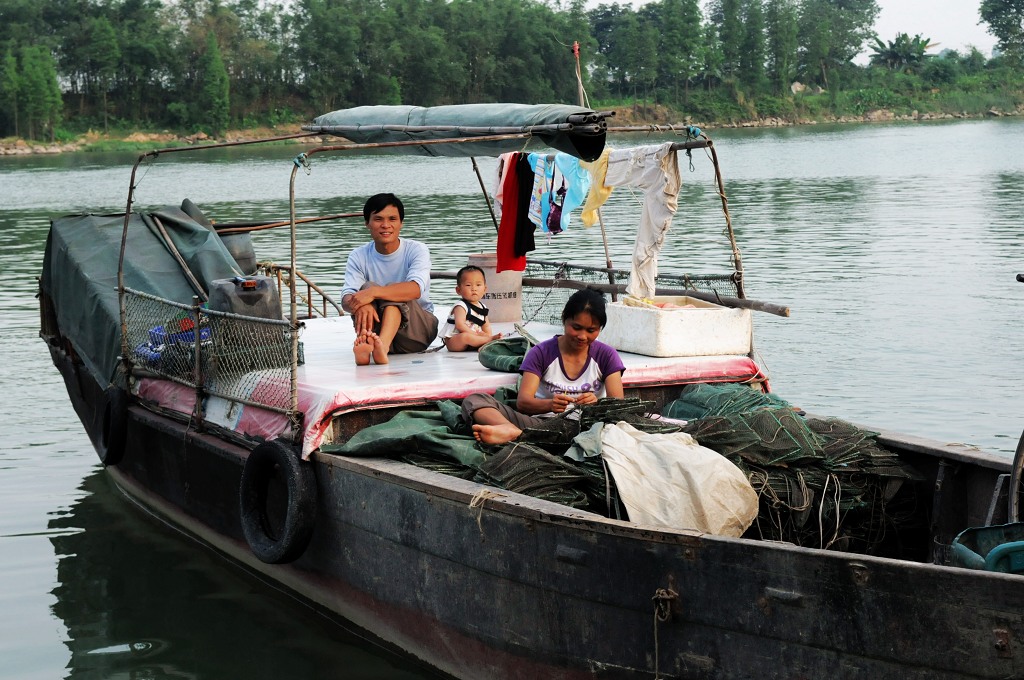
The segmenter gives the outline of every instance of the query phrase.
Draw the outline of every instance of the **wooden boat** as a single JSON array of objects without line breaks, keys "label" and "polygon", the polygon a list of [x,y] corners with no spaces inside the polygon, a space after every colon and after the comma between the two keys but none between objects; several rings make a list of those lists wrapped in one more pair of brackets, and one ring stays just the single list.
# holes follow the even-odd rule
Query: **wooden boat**
[{"label": "wooden boat", "polygon": [[[486,369],[469,354],[431,353],[393,357],[389,366],[352,367],[350,321],[300,296],[295,239],[290,264],[277,273],[289,320],[278,311],[257,318],[203,307],[200,296],[234,275],[244,256],[232,257],[223,242],[269,221],[211,228],[202,213],[186,201],[183,206],[109,216],[74,216],[53,221],[40,285],[41,331],[73,403],[112,480],[138,504],[228,558],[371,639],[442,674],[459,678],[1024,678],[1024,544],[1017,542],[1008,508],[1017,495],[1008,460],[967,448],[882,431],[876,442],[919,473],[900,524],[864,551],[838,540],[829,547],[639,524],[494,487],[411,464],[397,456],[350,456],[336,452],[351,437],[400,413],[510,385],[516,376]],[[307,135],[344,135],[346,143],[318,146],[297,157],[291,176],[293,200],[296,171],[317,155],[363,149],[442,154],[491,155],[535,145],[593,160],[604,147],[608,115],[579,108],[487,105],[422,111],[401,107],[362,107],[313,124]],[[761,383],[766,379],[750,354],[657,357],[623,351],[626,393],[664,407],[689,383]],[[688,274],[676,291],[736,308],[784,312],[784,308],[745,298],[739,253],[730,230],[732,296],[695,290]],[[546,293],[575,285],[563,275],[542,278],[528,274],[524,284],[539,283]],[[715,148],[705,136],[690,134],[675,148]],[[539,339],[555,333],[559,327],[534,320],[526,328]],[[828,508],[825,493],[811,507],[813,525]],[[1002,561],[986,565],[988,553],[997,549]],[[287,226],[296,231],[294,199]]]}]

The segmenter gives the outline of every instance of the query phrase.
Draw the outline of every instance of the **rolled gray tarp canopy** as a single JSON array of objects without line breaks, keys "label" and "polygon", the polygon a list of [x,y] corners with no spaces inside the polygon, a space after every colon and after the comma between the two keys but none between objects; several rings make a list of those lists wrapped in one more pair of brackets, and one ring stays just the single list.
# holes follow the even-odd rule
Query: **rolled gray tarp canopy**
[{"label": "rolled gray tarp canopy", "polygon": [[491,103],[432,107],[400,106],[366,106],[340,110],[319,116],[309,125],[304,125],[302,130],[343,137],[357,144],[364,144],[453,139],[527,133],[532,135],[528,140],[516,139],[449,144],[415,145],[392,148],[392,152],[432,156],[494,156],[513,151],[556,149],[587,161],[596,160],[603,152],[607,131],[606,119],[612,112],[597,112],[582,107],[556,104],[536,105]]}]

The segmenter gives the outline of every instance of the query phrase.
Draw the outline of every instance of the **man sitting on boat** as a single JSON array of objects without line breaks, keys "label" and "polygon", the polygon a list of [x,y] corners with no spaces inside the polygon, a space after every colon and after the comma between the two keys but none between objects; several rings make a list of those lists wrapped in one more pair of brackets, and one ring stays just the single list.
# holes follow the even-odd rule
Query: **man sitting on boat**
[{"label": "man sitting on boat", "polygon": [[364,220],[373,241],[352,250],[348,257],[342,294],[342,308],[352,315],[356,333],[353,349],[357,365],[388,363],[388,353],[413,353],[425,350],[437,336],[438,322],[429,299],[430,271],[431,267],[429,250],[423,242],[399,237],[404,219],[404,204],[392,193],[381,193],[368,198],[363,209]]}]

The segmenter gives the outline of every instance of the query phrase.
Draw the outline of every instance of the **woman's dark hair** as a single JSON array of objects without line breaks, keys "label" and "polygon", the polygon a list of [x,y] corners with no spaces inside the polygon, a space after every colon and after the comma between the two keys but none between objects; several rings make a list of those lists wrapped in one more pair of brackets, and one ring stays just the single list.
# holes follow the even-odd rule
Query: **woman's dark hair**
[{"label": "woman's dark hair", "polygon": [[486,275],[482,268],[475,265],[467,265],[458,270],[456,277],[457,284],[461,285],[464,274],[471,272],[478,272],[486,280]]},{"label": "woman's dark hair", "polygon": [[593,288],[588,287],[574,293],[567,301],[562,314],[562,321],[565,322],[583,312],[588,312],[599,324],[603,329],[607,322],[605,299],[603,293]]},{"label": "woman's dark hair", "polygon": [[368,224],[372,213],[378,213],[388,206],[395,206],[399,214],[400,220],[404,222],[404,206],[401,200],[397,196],[392,193],[379,193],[368,198],[364,205],[363,212],[364,222]]}]

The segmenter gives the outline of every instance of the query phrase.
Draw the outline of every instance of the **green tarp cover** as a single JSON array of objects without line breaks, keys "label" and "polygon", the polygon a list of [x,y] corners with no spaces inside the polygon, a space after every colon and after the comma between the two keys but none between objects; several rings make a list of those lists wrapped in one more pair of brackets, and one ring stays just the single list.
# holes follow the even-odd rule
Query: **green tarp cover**
[{"label": "green tarp cover", "polygon": [[[550,126],[568,123],[571,116],[585,115],[594,121],[587,125],[575,125],[572,130],[537,130],[529,140],[515,139],[498,142],[476,142],[400,147],[391,150],[395,153],[435,156],[494,156],[513,151],[555,149],[589,161],[597,160],[604,148],[606,136],[603,115],[583,107],[557,104],[537,105],[492,103],[431,107],[401,106],[366,106],[334,111],[317,117],[305,130],[337,135],[359,144],[460,138],[509,133],[513,127],[518,132],[537,126]],[[432,127],[431,131],[399,129],[410,127]]]},{"label": "green tarp cover", "polygon": [[[40,284],[53,301],[62,334],[69,338],[87,368],[101,385],[112,382],[121,348],[119,307],[117,289],[118,263],[124,216],[86,214],[61,217],[52,221],[47,241]],[[126,287],[185,304],[191,304],[195,292],[154,226],[154,215],[158,218],[195,277],[207,292],[211,281],[241,275],[231,255],[216,234],[187,215],[178,207],[170,206],[145,215],[132,213],[129,223],[124,268],[124,283]]]},{"label": "green tarp cover", "polygon": [[350,456],[393,457],[398,452],[405,454],[424,454],[434,457],[453,459],[464,465],[478,467],[484,460],[484,454],[477,446],[476,441],[466,428],[458,422],[459,406],[447,400],[438,402],[439,411],[401,411],[389,421],[363,429],[342,446],[323,446],[322,451]]},{"label": "green tarp cover", "polygon": [[530,341],[526,337],[513,336],[493,341],[486,344],[478,350],[478,360],[484,366],[491,369],[506,372],[517,373],[531,345]]}]

